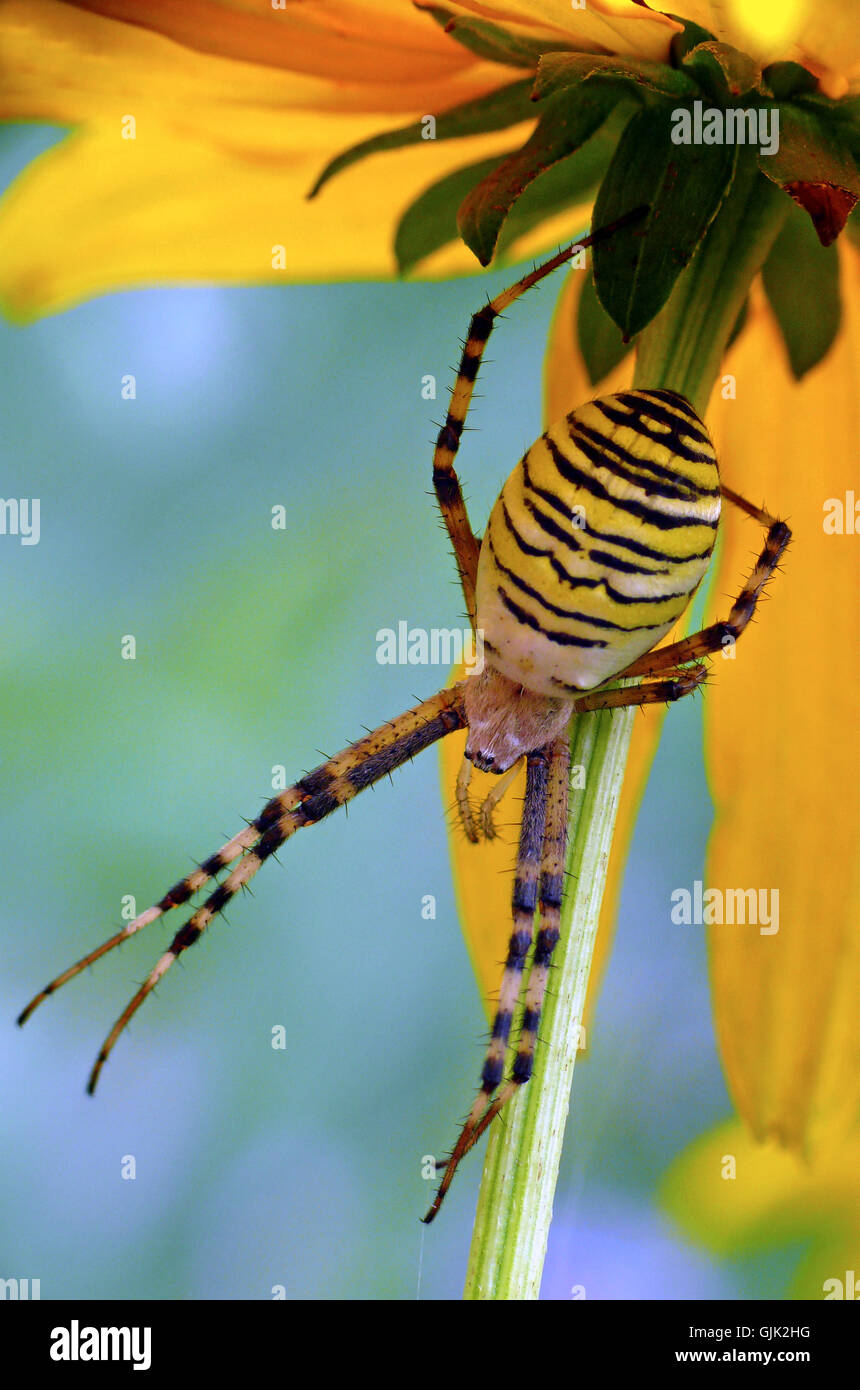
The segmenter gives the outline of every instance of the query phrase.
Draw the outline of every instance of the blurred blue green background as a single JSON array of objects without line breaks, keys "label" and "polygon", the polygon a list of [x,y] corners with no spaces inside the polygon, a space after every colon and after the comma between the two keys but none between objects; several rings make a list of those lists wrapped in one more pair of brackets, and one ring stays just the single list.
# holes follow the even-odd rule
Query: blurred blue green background
[{"label": "blurred blue green background", "polygon": [[[320,827],[297,837],[151,998],[115,1051],[94,1100],[83,1094],[87,1072],[106,1030],[172,934],[174,922],[159,922],[44,1005],[20,1033],[13,1018],[38,986],[117,927],[123,894],[145,906],[259,809],[277,764],[293,775],[444,683],[446,671],[376,664],[379,627],[463,625],[452,565],[430,495],[430,441],[470,311],[510,274],[439,284],[154,289],[108,296],[23,329],[0,321],[1,496],[41,498],[40,544],[0,539],[2,578],[2,1114],[2,1277],[40,1278],[43,1298],[268,1298],[277,1284],[293,1299],[454,1299],[461,1292],[481,1159],[467,1162],[436,1225],[420,1226],[430,1190],[420,1160],[449,1146],[477,1082],[485,1021],[454,910],[436,753],[430,752]],[[660,1215],[654,1192],[671,1159],[730,1110],[714,1047],[702,930],[669,923],[669,893],[700,876],[711,811],[701,765],[700,702],[672,709],[629,861],[617,939],[574,1093],[542,1296],[562,1300],[579,1284],[590,1298],[770,1298],[785,1292],[791,1252],[725,1264],[694,1248]],[[541,357],[555,296],[550,288],[520,304],[496,337],[460,465],[477,526],[519,454],[540,430]],[[5,186],[59,132],[9,126],[0,137],[0,182]],[[271,530],[271,507],[288,506],[287,532]],[[422,400],[421,378],[436,376],[441,400]],[[120,659],[123,635],[136,636],[137,660]],[[436,920],[421,918],[422,895],[436,895]],[[287,1051],[272,1050],[274,1025],[286,1026]],[[137,399],[122,400],[121,379],[134,374]],[[121,1178],[124,1155],[136,1157],[136,1179]]]}]

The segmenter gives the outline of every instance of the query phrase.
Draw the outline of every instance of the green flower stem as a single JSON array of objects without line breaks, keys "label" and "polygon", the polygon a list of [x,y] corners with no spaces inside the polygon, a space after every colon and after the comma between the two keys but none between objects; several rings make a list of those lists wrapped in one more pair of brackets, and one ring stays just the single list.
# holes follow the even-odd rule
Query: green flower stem
[{"label": "green flower stem", "polygon": [[553,976],[542,1023],[532,1082],[507,1107],[501,1124],[494,1125],[486,1161],[467,1278],[466,1297],[481,1299],[536,1299],[538,1295],[578,1044],[605,880],[606,869],[634,711],[604,711],[573,721],[571,765],[585,768],[583,791],[572,793],[568,867],[570,887],[563,910],[563,938],[566,948]]},{"label": "green flower stem", "polygon": [[[568,889],[562,911],[562,929],[542,1022],[534,1075],[492,1127],[476,1217],[464,1296],[468,1299],[529,1300],[538,1297],[572,1083],[614,825],[633,725],[634,709],[579,715],[572,724],[572,763],[585,768],[584,789],[571,792]],[[760,173],[747,151],[739,150],[739,163],[731,189],[690,266],[679,278],[668,303],[640,338],[634,384],[679,390],[703,413],[718,374],[723,352],[752,282],[779,231],[787,206],[785,195]]]},{"label": "green flower stem", "polygon": [[646,387],[667,387],[685,395],[701,415],[705,413],[725,348],[755,276],[766,259],[790,206],[786,195],[759,171],[753,151],[740,147],[734,181],[693,262],[679,278],[665,307],[642,335],[638,348],[634,385]]}]

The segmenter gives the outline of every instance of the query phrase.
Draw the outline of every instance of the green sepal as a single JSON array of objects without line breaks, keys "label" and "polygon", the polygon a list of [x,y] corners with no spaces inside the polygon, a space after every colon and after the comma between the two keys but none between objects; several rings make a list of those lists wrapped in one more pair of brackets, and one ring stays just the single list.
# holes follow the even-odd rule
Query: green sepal
[{"label": "green sepal", "polygon": [[670,14],[666,16],[685,25],[682,32],[674,34],[670,42],[670,60],[674,66],[680,67],[688,53],[701,44],[714,41],[715,37],[710,31],[692,21],[686,20],[679,16]]},{"label": "green sepal", "polygon": [[533,39],[513,34],[503,27],[481,18],[456,14],[442,6],[418,3],[416,8],[427,13],[454,39],[471,52],[483,59],[510,66],[517,66],[533,70],[540,56],[549,51],[573,47],[558,39]]},{"label": "green sepal", "polygon": [[[517,240],[552,216],[579,202],[592,203],[625,123],[634,109],[634,103],[621,101],[604,123],[576,152],[546,169],[524,191],[505,218],[496,246],[496,256],[501,259]],[[494,156],[449,173],[422,192],[402,215],[395,234],[394,249],[400,274],[406,274],[427,256],[459,238],[457,209],[467,195],[500,164],[500,156]]]},{"label": "green sepal", "polygon": [[496,260],[503,258],[516,241],[549,218],[579,203],[593,204],[600,185],[607,171],[621,132],[636,107],[634,102],[621,100],[593,135],[577,150],[543,171],[525,190],[513,205],[503,223],[495,249]]},{"label": "green sepal", "polygon": [[801,110],[810,111],[834,131],[842,145],[849,150],[856,164],[860,166],[860,96],[853,96],[834,100],[819,92],[801,94],[797,99],[797,105]]},{"label": "green sepal", "polygon": [[394,250],[399,274],[404,275],[425,258],[442,247],[458,239],[457,208],[469,191],[498,165],[497,155],[447,174],[423,191],[407,209],[399,221],[394,238]]},{"label": "green sepal", "polygon": [[686,74],[666,64],[648,60],[592,54],[554,52],[545,55],[539,62],[534,88],[534,97],[541,99],[575,87],[584,81],[610,80],[630,84],[631,94],[638,95],[643,88],[658,95],[683,99],[697,94],[698,89],[695,81]]},{"label": "green sepal", "polygon": [[779,149],[772,155],[759,154],[759,167],[763,173],[786,192],[809,213],[822,245],[830,245],[840,233],[849,214],[860,196],[860,172],[836,122],[825,120],[818,110],[807,105],[792,104],[780,106]]},{"label": "green sepal", "polygon": [[702,90],[716,101],[730,104],[743,95],[762,91],[762,74],[760,66],[748,55],[729,45],[713,40],[708,40],[693,47],[683,59],[683,68],[693,74]]},{"label": "green sepal", "polygon": [[[452,108],[436,116],[435,141],[446,140],[501,130],[535,117],[536,109],[530,95],[532,85],[530,79],[523,79],[495,90],[483,96]],[[359,142],[337,155],[323,169],[307,196],[312,199],[332,177],[359,161],[371,155],[427,142],[423,119]]]},{"label": "green sepal", "polygon": [[632,351],[633,343],[624,341],[618,327],[606,312],[598,299],[591,270],[589,269],[579,298],[576,327],[578,345],[591,385],[595,386],[601,381]]},{"label": "green sepal", "polygon": [[622,89],[606,84],[580,84],[574,93],[564,91],[540,104],[540,119],[533,132],[522,148],[506,158],[465,199],[458,212],[458,224],[462,238],[483,265],[487,265],[493,256],[502,225],[512,206],[532,181],[551,166],[580,149],[602,124],[623,95]]},{"label": "green sepal", "polygon": [[765,85],[777,101],[787,101],[795,97],[816,91],[818,87],[818,80],[809,70],[797,63],[789,61],[772,63],[763,70],[763,77]]},{"label": "green sepal", "polygon": [[764,289],[781,331],[793,375],[798,380],[826,356],[838,331],[841,315],[839,284],[839,260],[836,247],[820,245],[812,224],[800,208],[791,208],[762,269]]},{"label": "green sepal", "polygon": [[671,113],[666,107],[645,109],[635,114],[626,126],[594,207],[593,226],[609,223],[633,208],[646,203],[650,210],[646,220],[619,232],[594,248],[594,273],[598,297],[627,342],[645,327],[664,305],[680,272],[688,264],[720,206],[733,178],[738,146],[673,144],[669,127]]}]

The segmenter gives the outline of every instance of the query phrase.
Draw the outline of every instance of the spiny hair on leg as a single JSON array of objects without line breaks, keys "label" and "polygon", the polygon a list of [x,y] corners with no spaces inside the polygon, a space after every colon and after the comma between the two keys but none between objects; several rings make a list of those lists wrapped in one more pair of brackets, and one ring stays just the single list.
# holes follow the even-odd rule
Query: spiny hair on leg
[{"label": "spiny hair on leg", "polygon": [[88,1089],[92,1094],[103,1066],[122,1031],[163,976],[183,952],[198,941],[209,924],[297,830],[316,823],[447,734],[466,727],[462,682],[442,691],[361,738],[274,797],[248,826],[172,887],[158,902],[39,991],[17,1019],[23,1025],[38,1005],[86,967],[167,912],[185,903],[226,868],[231,870],[183,924],[114,1025],[101,1048],[89,1078]]}]

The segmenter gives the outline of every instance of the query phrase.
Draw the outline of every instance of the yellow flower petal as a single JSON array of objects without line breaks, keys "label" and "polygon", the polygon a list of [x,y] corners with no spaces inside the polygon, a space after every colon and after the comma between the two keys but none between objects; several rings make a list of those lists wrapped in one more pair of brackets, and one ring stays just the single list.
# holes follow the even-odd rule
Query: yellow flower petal
[{"label": "yellow flower petal", "polygon": [[[760,300],[725,366],[737,378],[737,400],[722,402],[711,418],[725,483],[790,520],[795,538],[756,623],[738,644],[735,661],[718,661],[705,703],[707,761],[717,814],[708,857],[708,886],[779,891],[779,931],[762,935],[756,926],[713,926],[709,934],[718,1039],[737,1109],[756,1134],[811,1152],[835,1143],[856,1123],[860,1067],[856,1017],[860,986],[860,807],[856,669],[860,645],[860,596],[857,583],[857,535],[826,535],[824,522],[827,499],[853,500],[856,483],[856,443],[860,430],[860,256],[842,247],[844,323],[830,355],[799,384],[791,380],[775,322]],[[713,616],[723,617],[762,542],[753,524],[728,506]]]},{"label": "yellow flower petal", "polygon": [[[11,187],[0,206],[0,296],[9,315],[21,321],[58,310],[99,292],[161,282],[278,283],[360,276],[388,277],[394,275],[393,230],[403,212],[424,187],[464,164],[501,153],[526,136],[523,129],[456,142],[433,142],[390,153],[346,171],[312,202],[306,200],[307,190],[332,153],[378,128],[374,119],[293,113],[282,151],[254,159],[208,140],[186,137],[179,142],[164,126],[138,126],[137,140],[125,141],[103,125],[73,135],[30,165]],[[459,270],[474,270],[474,257],[460,245]]]},{"label": "yellow flower petal", "polygon": [[845,1297],[846,1273],[852,1269],[860,1279],[860,1190],[860,1133],[855,1132],[812,1167],[773,1143],[757,1144],[738,1122],[731,1121],[697,1140],[675,1161],[661,1185],[661,1201],[675,1221],[693,1240],[720,1255],[750,1255],[773,1246],[803,1243],[808,1249],[790,1292],[792,1297],[815,1299]]},{"label": "yellow flower petal", "polygon": [[[0,60],[6,80],[0,99],[0,115],[84,123],[79,130],[24,171],[0,204],[0,292],[12,317],[24,320],[105,290],[170,280],[212,280],[253,283],[394,273],[393,236],[398,219],[421,190],[453,169],[514,147],[527,137],[529,126],[455,142],[430,142],[380,156],[341,175],[311,204],[305,193],[332,155],[391,124],[379,113],[399,111],[403,120],[480,95],[521,73],[475,59],[417,12],[402,16],[379,42],[378,65],[336,80],[196,51],[137,24],[123,23],[49,0],[0,8]],[[356,24],[359,9],[340,0],[329,11],[317,2],[288,11],[307,38],[305,46],[273,45],[273,61],[309,65],[317,52],[323,73],[348,72],[357,54],[341,47],[341,29],[367,45]],[[201,8],[225,11],[223,44],[244,16],[218,4]],[[153,7],[164,25],[184,23],[176,7]],[[376,0],[369,8],[377,32],[390,6]],[[474,258],[460,245],[458,269],[474,270]],[[125,117],[134,117],[134,139],[123,138]],[[327,32],[339,15],[338,38]],[[128,6],[127,13],[142,14],[147,6]]]}]

